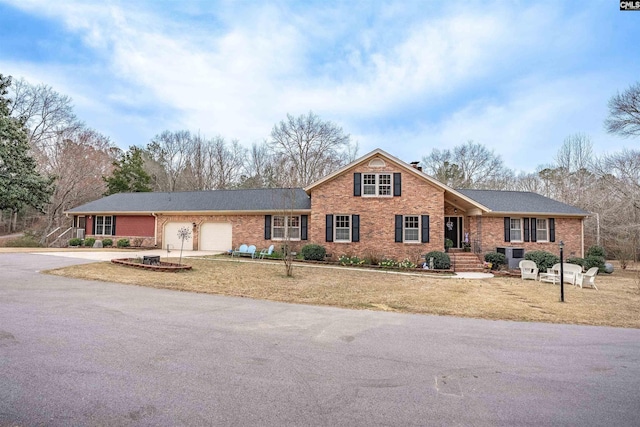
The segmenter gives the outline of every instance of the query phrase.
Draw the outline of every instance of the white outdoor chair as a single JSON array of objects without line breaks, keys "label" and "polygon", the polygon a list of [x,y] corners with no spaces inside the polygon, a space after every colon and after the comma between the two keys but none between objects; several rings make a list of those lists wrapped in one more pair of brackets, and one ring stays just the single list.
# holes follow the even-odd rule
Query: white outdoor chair
[{"label": "white outdoor chair", "polygon": [[522,280],[528,279],[537,280],[539,270],[537,266],[534,261],[526,260],[521,260],[519,263],[519,267],[521,271],[521,276]]},{"label": "white outdoor chair", "polygon": [[598,290],[595,284],[595,278],[598,273],[598,267],[591,267],[587,272],[579,274],[576,279],[576,284],[583,288],[583,286],[590,286],[595,289]]}]

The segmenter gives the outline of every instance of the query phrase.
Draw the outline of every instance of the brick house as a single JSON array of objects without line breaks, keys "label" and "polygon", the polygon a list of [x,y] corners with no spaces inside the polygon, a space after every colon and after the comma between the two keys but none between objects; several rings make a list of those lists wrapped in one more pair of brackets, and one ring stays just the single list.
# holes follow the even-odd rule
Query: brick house
[{"label": "brick house", "polygon": [[453,248],[462,248],[467,242],[476,253],[495,251],[498,246],[557,252],[559,241],[564,241],[567,255],[584,256],[583,220],[589,213],[575,207],[529,192],[453,189],[428,176],[418,168],[377,149],[305,188],[275,189],[221,190],[192,192],[124,193],[112,195],[69,210],[78,234],[83,236],[138,239],[145,246],[180,248],[177,230],[184,227],[192,231],[192,237],[185,242],[185,250],[225,251],[244,243],[263,248],[275,243],[277,249],[286,239],[295,250],[307,243],[322,244],[334,259],[343,254],[417,260],[425,253],[432,250],[443,250],[447,238],[453,240]]}]

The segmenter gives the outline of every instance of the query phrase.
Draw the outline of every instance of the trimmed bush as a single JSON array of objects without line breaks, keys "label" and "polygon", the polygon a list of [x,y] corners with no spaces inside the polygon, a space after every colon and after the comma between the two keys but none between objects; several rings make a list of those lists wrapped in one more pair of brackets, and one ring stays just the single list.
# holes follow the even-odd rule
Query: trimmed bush
[{"label": "trimmed bush", "polygon": [[567,258],[565,262],[571,264],[579,265],[584,268],[585,266],[585,260],[584,258],[576,257],[569,257],[571,258]]},{"label": "trimmed bush", "polygon": [[71,238],[70,240],[69,238],[68,245],[71,246],[81,246],[82,242],[82,240],[78,238]]},{"label": "trimmed bush", "polygon": [[424,255],[425,261],[428,266],[430,258],[433,258],[434,263],[433,268],[436,269],[449,269],[451,266],[451,262],[450,258],[448,254],[440,251],[432,251]]},{"label": "trimmed bush", "polygon": [[96,240],[95,238],[89,237],[91,238],[86,238],[83,243],[84,246],[87,247],[93,247],[94,244]]},{"label": "trimmed bush", "polygon": [[606,252],[604,248],[600,246],[595,245],[590,247],[589,247],[586,253],[586,257],[592,256],[603,257],[601,258],[606,258]]},{"label": "trimmed bush", "polygon": [[554,265],[560,262],[559,257],[549,252],[543,251],[531,251],[525,253],[525,259],[528,260],[534,261],[541,272],[545,272]]},{"label": "trimmed bush", "polygon": [[113,245],[113,240],[109,238],[102,239],[103,247],[109,247]]},{"label": "trimmed bush", "polygon": [[505,265],[506,263],[506,256],[503,254],[496,252],[490,252],[485,254],[484,259],[486,262],[491,263],[491,269],[493,270],[497,270],[501,265]]},{"label": "trimmed bush", "polygon": [[129,247],[130,245],[130,243],[129,239],[123,238],[124,239],[119,239],[117,242],[117,247],[120,248]]},{"label": "trimmed bush", "polygon": [[322,246],[317,244],[308,244],[303,246],[301,250],[302,255],[304,260],[308,260],[323,261],[325,258],[326,253],[326,249]]},{"label": "trimmed bush", "polygon": [[604,273],[605,271],[605,257],[590,255],[592,256],[587,256],[585,259],[585,264],[584,266],[587,270],[593,267],[598,267],[599,274],[600,273]]}]

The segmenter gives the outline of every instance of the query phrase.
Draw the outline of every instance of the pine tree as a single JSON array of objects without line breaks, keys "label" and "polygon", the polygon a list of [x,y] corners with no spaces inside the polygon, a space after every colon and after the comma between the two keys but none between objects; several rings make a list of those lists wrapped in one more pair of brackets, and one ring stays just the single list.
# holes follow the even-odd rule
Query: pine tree
[{"label": "pine tree", "polygon": [[43,212],[45,207],[49,202],[53,189],[53,178],[46,178],[37,173],[36,162],[29,154],[29,148],[27,132],[23,123],[18,119],[9,116],[9,104],[11,100],[7,98],[8,88],[11,83],[11,77],[0,74],[0,210],[8,209],[15,213],[27,207],[31,207]]},{"label": "pine tree", "polygon": [[151,179],[150,175],[143,169],[144,161],[142,157],[142,150],[134,146],[129,149],[121,159],[113,162],[115,168],[111,177],[103,177],[108,187],[106,195],[125,192],[149,192],[153,190],[150,185]]}]

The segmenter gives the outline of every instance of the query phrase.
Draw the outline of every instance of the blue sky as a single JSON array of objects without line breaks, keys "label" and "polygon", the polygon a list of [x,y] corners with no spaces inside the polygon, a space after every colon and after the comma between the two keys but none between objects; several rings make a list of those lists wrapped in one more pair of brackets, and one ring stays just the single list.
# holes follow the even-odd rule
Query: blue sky
[{"label": "blue sky", "polygon": [[360,146],[360,155],[379,147],[406,161],[418,160],[435,148],[451,148],[473,139],[500,154],[508,167],[531,172],[539,165],[551,162],[565,137],[582,132],[592,139],[596,154],[638,147],[638,141],[606,134],[603,128],[609,97],[640,80],[640,12],[621,12],[617,1],[387,1],[381,2],[281,1],[98,1],[0,0],[0,73],[48,85],[73,99],[76,113],[86,124],[109,136],[118,146],[143,145],[163,130],[187,129],[208,136],[220,135],[248,145],[268,138],[272,127],[289,113],[297,116],[311,111],[343,127]]}]

